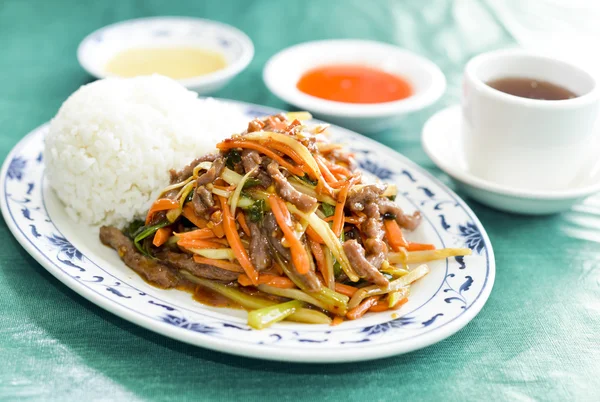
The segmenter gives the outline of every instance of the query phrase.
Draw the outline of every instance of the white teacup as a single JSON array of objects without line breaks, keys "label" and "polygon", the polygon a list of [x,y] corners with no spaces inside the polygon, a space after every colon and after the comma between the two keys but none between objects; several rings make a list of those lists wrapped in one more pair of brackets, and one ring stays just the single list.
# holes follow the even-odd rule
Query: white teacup
[{"label": "white teacup", "polygon": [[[484,179],[515,188],[534,190],[557,190],[567,188],[573,183],[590,156],[590,146],[600,105],[600,87],[594,77],[580,68],[558,59],[534,54],[517,49],[490,52],[477,56],[468,62],[464,72],[462,109],[464,117],[463,132],[463,142],[466,162],[471,173]],[[576,94],[575,98],[560,100],[542,100],[519,97],[502,92],[487,85],[492,79],[511,78],[529,78],[554,84],[567,89]]]}]

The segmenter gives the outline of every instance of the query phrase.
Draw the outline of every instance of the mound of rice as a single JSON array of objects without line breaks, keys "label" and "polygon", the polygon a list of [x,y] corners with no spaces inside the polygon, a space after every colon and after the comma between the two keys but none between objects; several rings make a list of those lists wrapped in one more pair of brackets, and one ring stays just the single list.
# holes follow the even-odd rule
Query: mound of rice
[{"label": "mound of rice", "polygon": [[51,123],[45,142],[45,154],[46,172],[50,185],[64,204],[68,213],[74,220],[96,225],[102,224],[122,227],[132,220],[143,218],[150,205],[169,181],[169,168],[179,169],[197,157],[213,151],[218,141],[244,129],[248,120],[235,108],[212,99],[198,99],[196,93],[189,91],[175,81],[162,76],[155,75],[127,79],[109,78],[83,86],[66,100]]}]

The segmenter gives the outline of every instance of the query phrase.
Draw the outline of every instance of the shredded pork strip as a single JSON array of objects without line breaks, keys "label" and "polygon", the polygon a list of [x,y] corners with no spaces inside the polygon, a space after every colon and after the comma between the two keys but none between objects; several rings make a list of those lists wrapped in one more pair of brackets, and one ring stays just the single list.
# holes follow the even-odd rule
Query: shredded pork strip
[{"label": "shredded pork strip", "polygon": [[138,252],[131,240],[127,237],[118,229],[114,227],[104,226],[100,228],[100,239],[102,243],[116,250],[125,264],[140,275],[149,282],[161,288],[172,288],[177,286],[180,282],[179,277],[166,266],[151,257],[147,257]]},{"label": "shredded pork strip", "polygon": [[280,171],[277,163],[273,161],[268,165],[267,170],[270,175],[275,182],[276,189],[279,195],[285,200],[295,205],[299,209],[304,212],[309,212],[316,206],[317,202],[315,198],[300,192],[291,185]]}]

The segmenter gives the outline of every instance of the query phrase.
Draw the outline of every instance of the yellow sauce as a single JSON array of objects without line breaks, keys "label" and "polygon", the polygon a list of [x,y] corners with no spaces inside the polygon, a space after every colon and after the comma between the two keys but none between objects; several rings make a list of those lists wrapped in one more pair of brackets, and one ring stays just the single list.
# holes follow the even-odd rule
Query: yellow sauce
[{"label": "yellow sauce", "polygon": [[105,68],[107,73],[123,77],[131,77],[143,75],[160,74],[176,79],[182,79],[200,76],[214,72],[224,68],[227,64],[223,54],[211,50],[189,47],[175,47],[171,48],[134,48],[125,50],[119,53],[108,62]]}]

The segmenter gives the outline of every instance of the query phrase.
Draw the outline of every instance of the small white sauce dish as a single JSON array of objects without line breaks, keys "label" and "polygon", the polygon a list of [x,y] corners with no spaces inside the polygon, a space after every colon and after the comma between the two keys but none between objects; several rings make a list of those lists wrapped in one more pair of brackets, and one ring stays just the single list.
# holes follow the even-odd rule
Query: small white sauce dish
[{"label": "small white sauce dish", "polygon": [[119,52],[132,48],[189,47],[195,47],[222,53],[227,63],[226,67],[217,71],[201,76],[178,80],[182,85],[203,95],[211,93],[223,87],[234,77],[247,67],[254,55],[254,47],[249,37],[239,30],[233,27],[219,22],[196,18],[178,17],[154,17],[129,20],[110,25],[93,32],[84,39],[79,46],[77,53],[79,62],[86,71],[97,78],[104,78],[110,75],[105,71],[106,64]]},{"label": "small white sauce dish", "polygon": [[464,126],[464,120],[461,107],[457,105],[445,109],[437,113],[428,120],[423,129],[422,136],[422,143],[424,150],[437,166],[454,180],[459,189],[472,198],[482,203],[500,210],[521,214],[542,215],[555,213],[567,210],[574,204],[595,193],[600,191],[600,165],[591,161],[582,167],[579,179],[570,186],[559,190],[530,190],[518,188],[496,183],[479,177],[469,171],[463,149],[462,138]]},{"label": "small white sauce dish", "polygon": [[[446,81],[442,72],[434,63],[423,57],[404,49],[388,44],[373,41],[359,40],[326,40],[304,43],[288,48],[273,56],[267,63],[263,72],[263,78],[266,85],[271,92],[284,101],[300,109],[309,111],[323,120],[363,133],[374,133],[391,127],[407,114],[425,108],[439,99],[445,91]],[[350,64],[372,67],[405,78],[411,85],[415,93],[407,98],[396,101],[372,104],[357,104],[332,101],[315,97],[302,92],[297,88],[297,84],[302,75],[314,68],[338,64]]]}]

